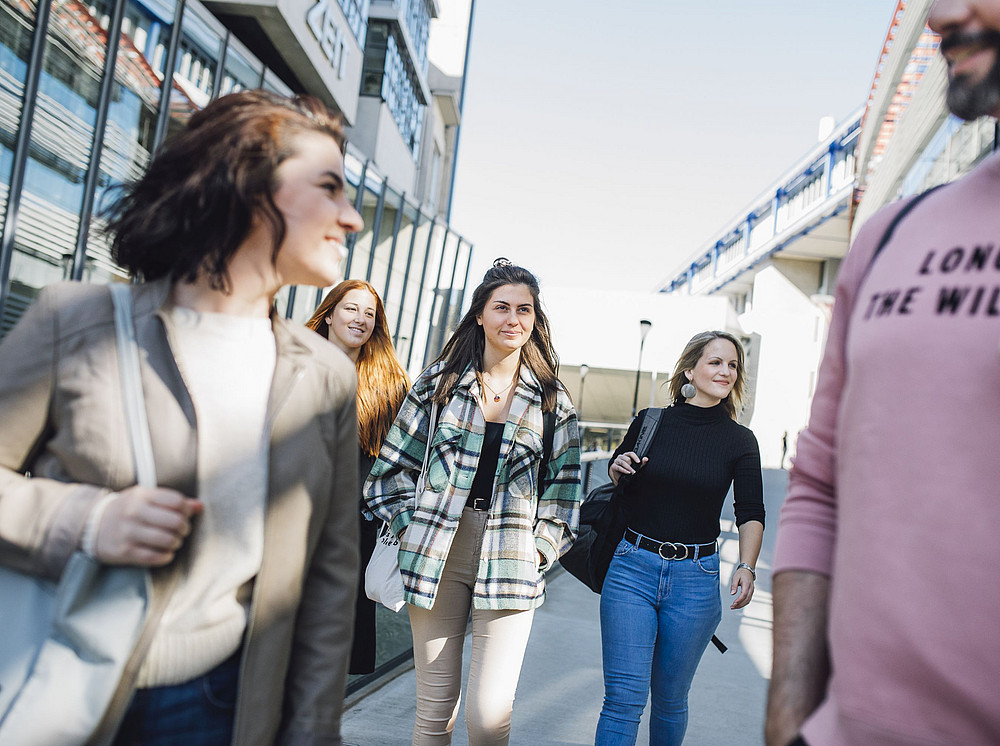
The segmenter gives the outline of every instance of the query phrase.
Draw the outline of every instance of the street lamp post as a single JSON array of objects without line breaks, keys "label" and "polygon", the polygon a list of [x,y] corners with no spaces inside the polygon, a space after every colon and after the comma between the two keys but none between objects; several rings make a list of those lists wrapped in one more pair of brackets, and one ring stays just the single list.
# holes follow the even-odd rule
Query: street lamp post
[{"label": "street lamp post", "polygon": [[582,410],[585,379],[589,371],[589,366],[586,364],[581,364],[579,368],[580,382],[577,411],[579,418],[582,419]]},{"label": "street lamp post", "polygon": [[643,319],[640,322],[640,342],[639,357],[636,371],[632,409],[632,417],[636,417],[639,384],[640,378],[641,364],[644,342],[652,325],[651,321]]}]

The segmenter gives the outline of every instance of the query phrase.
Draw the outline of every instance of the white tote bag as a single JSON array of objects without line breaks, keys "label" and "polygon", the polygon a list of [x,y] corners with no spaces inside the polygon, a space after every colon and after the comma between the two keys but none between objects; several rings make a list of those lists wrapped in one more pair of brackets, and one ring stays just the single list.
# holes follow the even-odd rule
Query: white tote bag
[{"label": "white tote bag", "polygon": [[388,525],[383,522],[378,537],[376,545],[365,572],[365,593],[368,598],[384,606],[394,612],[398,612],[405,605],[403,584],[398,563],[398,551],[399,543]]},{"label": "white tote bag", "polygon": [[[149,572],[140,568],[107,566],[79,552],[71,557],[58,583],[0,566],[0,746],[78,746],[90,738],[106,712],[144,623],[150,591]],[[128,285],[111,286],[124,398],[139,484],[155,487],[155,473],[139,378],[139,361]]]},{"label": "white tote bag", "polygon": [[[375,548],[365,570],[365,593],[369,599],[381,604],[397,614],[405,604],[403,583],[398,563],[399,541],[393,534],[388,524],[383,523]],[[438,410],[438,404],[433,402],[432,407],[423,463],[416,483],[415,494],[418,499],[425,487],[431,442],[436,428]]]}]

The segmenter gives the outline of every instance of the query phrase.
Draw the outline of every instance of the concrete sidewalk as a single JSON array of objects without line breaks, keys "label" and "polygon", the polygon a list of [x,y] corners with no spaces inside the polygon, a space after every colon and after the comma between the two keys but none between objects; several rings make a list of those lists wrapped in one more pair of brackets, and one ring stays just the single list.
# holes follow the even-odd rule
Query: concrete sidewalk
[{"label": "concrete sidewalk", "polygon": [[[511,745],[592,745],[603,698],[599,612],[600,597],[563,571],[551,578],[546,601],[536,613],[514,705]],[[721,541],[723,619],[716,633],[730,649],[722,656],[711,645],[705,653],[692,686],[686,746],[749,746],[763,743],[763,719],[771,652],[771,596],[770,571],[774,529],[786,482],[785,471],[769,471],[765,473],[765,498],[769,525],[758,566],[758,578],[754,601],[740,613],[729,610],[728,580],[738,556],[730,502],[723,516]],[[373,693],[355,702],[344,715],[343,730],[345,746],[403,746],[410,744],[415,713],[415,679],[412,668]],[[452,739],[456,746],[468,743],[462,711]],[[644,716],[637,744],[648,745],[648,724]],[[467,637],[465,660],[468,665],[470,643]]]}]

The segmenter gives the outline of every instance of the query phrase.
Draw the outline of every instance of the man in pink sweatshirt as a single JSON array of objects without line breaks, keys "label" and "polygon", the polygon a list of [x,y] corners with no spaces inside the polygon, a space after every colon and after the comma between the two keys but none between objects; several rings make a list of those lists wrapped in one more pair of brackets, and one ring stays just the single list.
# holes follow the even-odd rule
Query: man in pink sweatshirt
[{"label": "man in pink sweatshirt", "polygon": [[[808,428],[801,434],[779,527],[774,574],[774,661],[766,729],[767,745],[983,746],[1000,744],[1000,591],[995,584],[1000,565],[1000,155],[994,153],[963,178],[930,194],[899,220],[876,258],[876,250],[908,201],[887,207],[864,226],[841,268],[827,346]],[[1000,115],[1000,0],[938,0],[929,12],[929,25],[942,36],[941,50],[949,67],[948,107],[962,119]]]}]

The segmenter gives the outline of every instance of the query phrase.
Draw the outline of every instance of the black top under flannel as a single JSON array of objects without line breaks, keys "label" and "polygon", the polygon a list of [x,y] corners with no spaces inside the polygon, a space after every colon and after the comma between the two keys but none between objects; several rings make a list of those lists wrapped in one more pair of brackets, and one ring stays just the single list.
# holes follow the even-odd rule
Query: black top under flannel
[{"label": "black top under flannel", "polygon": [[[682,403],[663,410],[661,421],[647,454],[648,461],[627,484],[622,504],[629,528],[657,540],[689,544],[713,542],[720,534],[719,518],[730,484],[734,487],[736,524],[740,525],[750,520],[765,521],[759,447],[751,430],[731,420],[721,404],[711,408],[704,408]],[[615,456],[634,449],[645,409],[633,421]]]},{"label": "black top under flannel", "polygon": [[[478,399],[481,393],[475,370],[470,364],[454,388],[450,402],[440,410],[436,427],[431,431],[431,398],[444,363],[435,363],[418,378],[405,399],[363,489],[368,507],[401,538],[398,556],[406,602],[425,608],[432,608],[443,569],[480,461],[486,424]],[[557,392],[551,456],[546,465],[544,476],[540,474],[545,448],[541,386],[528,367],[522,364],[504,430],[491,503],[485,527],[481,558],[473,591],[473,607],[483,609],[529,609],[540,605],[544,598],[544,573],[575,539],[579,516],[580,453],[576,414],[563,386]],[[431,437],[425,489],[418,495],[415,488]]]},{"label": "black top under flannel", "polygon": [[479,462],[467,502],[467,507],[472,505],[475,498],[492,498],[495,475],[498,467],[502,437],[505,423],[488,421],[484,424],[486,428]]}]

